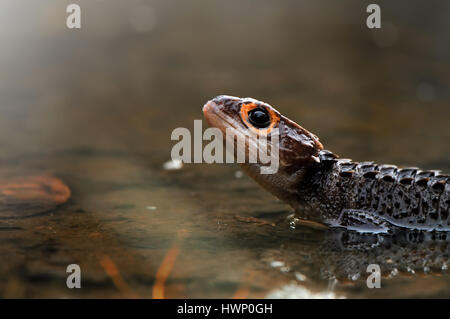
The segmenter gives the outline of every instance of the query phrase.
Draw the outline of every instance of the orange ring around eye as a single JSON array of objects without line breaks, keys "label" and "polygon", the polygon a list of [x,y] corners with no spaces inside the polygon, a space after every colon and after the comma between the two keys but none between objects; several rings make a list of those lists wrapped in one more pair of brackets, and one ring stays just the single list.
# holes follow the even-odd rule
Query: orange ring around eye
[{"label": "orange ring around eye", "polygon": [[261,107],[255,103],[251,102],[252,103],[247,103],[242,105],[240,112],[240,116],[243,121],[247,126],[250,129],[257,134],[266,135],[268,135],[272,130],[278,123],[280,119],[279,115],[275,113],[272,109],[264,107],[264,109],[268,111],[270,118],[270,125],[266,129],[262,129],[256,128],[249,122],[248,117],[248,113],[252,110],[256,108]]}]

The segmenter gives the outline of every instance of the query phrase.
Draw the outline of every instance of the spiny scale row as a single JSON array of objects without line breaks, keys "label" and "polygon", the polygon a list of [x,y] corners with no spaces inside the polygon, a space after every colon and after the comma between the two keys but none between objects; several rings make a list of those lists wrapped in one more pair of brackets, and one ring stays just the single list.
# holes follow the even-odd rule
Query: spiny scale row
[{"label": "spiny scale row", "polygon": [[445,191],[450,193],[450,175],[446,174],[441,174],[441,172],[436,170],[431,170],[423,171],[415,167],[402,168],[392,165],[379,165],[372,162],[354,162],[349,159],[339,159],[338,156],[329,151],[323,150],[318,154],[321,161],[324,165],[337,163],[339,167],[339,174],[344,177],[362,176],[368,179],[376,179],[388,182],[398,182],[406,186],[414,184],[423,187],[430,187],[435,191],[440,193]]}]

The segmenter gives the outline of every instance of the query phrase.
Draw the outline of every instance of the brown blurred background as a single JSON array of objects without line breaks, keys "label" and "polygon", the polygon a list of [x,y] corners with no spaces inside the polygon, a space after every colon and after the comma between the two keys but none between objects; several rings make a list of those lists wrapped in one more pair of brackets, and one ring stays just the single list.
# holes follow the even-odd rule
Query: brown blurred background
[{"label": "brown blurred background", "polygon": [[[201,108],[204,102],[219,94],[253,97],[267,102],[320,137],[325,147],[347,158],[450,170],[450,47],[448,39],[450,28],[450,4],[446,1],[375,1],[381,6],[382,29],[369,30],[366,26],[366,7],[371,1],[310,1],[288,0],[277,1],[133,0],[122,1],[76,0],[81,8],[81,30],[66,28],[66,6],[73,1],[47,1],[3,0],[0,5],[0,162],[3,171],[46,171],[62,178],[72,190],[72,200],[59,210],[32,218],[0,220],[0,224],[19,229],[0,232],[0,253],[10,262],[0,267],[2,296],[53,297],[73,296],[89,297],[134,296],[151,297],[157,271],[172,244],[181,249],[165,297],[232,297],[236,291],[247,291],[247,296],[264,296],[287,280],[273,274],[256,288],[240,281],[249,270],[256,279],[264,269],[261,257],[267,248],[262,242],[274,235],[233,219],[234,214],[255,216],[255,211],[289,211],[248,180],[233,177],[237,168],[226,165],[187,165],[179,172],[165,172],[161,165],[170,158],[170,132],[178,126],[192,128],[194,119],[202,119]],[[76,261],[88,270],[87,289],[77,292],[65,288],[65,265]],[[110,260],[116,263],[126,285],[107,275]],[[408,293],[400,287],[387,296],[404,296]],[[319,290],[328,285],[318,279],[312,286]],[[362,291],[353,295],[362,296],[375,292]],[[241,247],[245,235],[251,244]],[[155,213],[145,208],[156,206]]]}]

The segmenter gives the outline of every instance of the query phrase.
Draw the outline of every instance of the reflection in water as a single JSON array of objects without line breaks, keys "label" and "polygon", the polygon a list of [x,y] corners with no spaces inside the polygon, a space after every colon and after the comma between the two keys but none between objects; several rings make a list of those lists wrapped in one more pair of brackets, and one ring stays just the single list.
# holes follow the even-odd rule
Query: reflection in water
[{"label": "reflection in water", "polygon": [[387,277],[396,275],[400,272],[409,272],[440,273],[446,270],[449,259],[449,239],[446,233],[429,233],[421,231],[411,231],[398,229],[389,234],[363,234],[346,231],[328,231],[319,251],[326,256],[327,271],[329,275],[338,278],[356,279],[364,276],[367,272],[367,265],[376,264],[380,266],[382,274]]},{"label": "reflection in water", "polygon": [[[392,280],[406,276],[411,278],[424,277],[432,282],[440,276],[447,275],[447,271],[450,260],[450,238],[446,232],[430,232],[406,230],[397,228],[388,234],[379,234],[359,233],[342,229],[329,229],[321,235],[316,234],[315,249],[310,249],[309,244],[293,241],[283,244],[282,249],[278,251],[267,251],[265,255],[266,259],[273,268],[277,268],[282,272],[292,274],[296,281],[270,294],[271,297],[287,297],[290,293],[295,295],[310,294],[309,297],[335,298],[352,292],[348,285],[368,290],[366,280],[372,272],[368,270],[368,266],[374,264],[380,267],[381,273],[382,289],[387,280]],[[306,287],[314,287],[313,282],[319,283],[324,280],[328,280],[328,288],[323,287],[318,292],[312,293]],[[441,277],[440,284],[445,286],[449,276]],[[320,291],[328,291],[328,295],[320,296]],[[414,292],[420,294],[419,290]]]},{"label": "reflection in water", "polygon": [[[4,172],[20,172],[15,176],[55,176],[72,190],[68,203],[40,214],[12,214],[0,213],[0,254],[5,262],[0,263],[0,297],[160,297],[194,298],[264,297],[283,286],[290,296],[305,297],[309,293],[351,297],[450,297],[450,278],[441,272],[447,253],[444,239],[414,241],[414,235],[375,237],[272,226],[274,220],[288,214],[287,208],[229,165],[198,165],[169,162],[172,143],[169,135],[175,127],[191,127],[193,120],[202,118],[201,107],[209,97],[221,94],[256,97],[269,103],[320,137],[327,149],[355,160],[418,166],[424,169],[450,170],[449,89],[450,44],[448,40],[449,3],[405,0],[381,4],[388,10],[382,30],[368,30],[365,24],[365,3],[357,1],[335,1],[259,0],[200,1],[132,0],[89,1],[79,0],[84,18],[81,30],[68,30],[65,24],[66,2],[53,0],[25,1],[5,0],[0,1],[0,38],[5,44],[0,52],[0,187],[13,178]],[[384,274],[382,289],[367,289],[365,268],[371,261],[381,264]],[[65,288],[67,264],[78,263],[82,270],[82,289],[72,290]],[[293,281],[303,288],[293,293]],[[259,224],[249,217],[271,221]],[[387,279],[395,268],[400,274]],[[424,269],[432,274],[422,277]]]}]

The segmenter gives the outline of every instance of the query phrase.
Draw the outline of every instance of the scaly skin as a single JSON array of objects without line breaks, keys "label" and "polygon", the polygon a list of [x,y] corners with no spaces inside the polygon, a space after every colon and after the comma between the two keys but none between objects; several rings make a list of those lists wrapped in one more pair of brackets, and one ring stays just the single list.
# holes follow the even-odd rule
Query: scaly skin
[{"label": "scaly skin", "polygon": [[422,171],[416,168],[398,168],[392,165],[379,165],[372,162],[357,163],[347,159],[339,159],[332,153],[325,151],[321,151],[319,156],[322,162],[309,169],[308,173],[299,185],[299,198],[303,199],[299,204],[298,211],[313,208],[321,214],[321,218],[326,224],[364,231],[387,231],[390,225],[411,229],[450,231],[449,211],[450,195],[450,180],[449,175],[444,175],[436,171]]},{"label": "scaly skin", "polygon": [[[295,212],[294,224],[301,220],[308,220],[334,227],[341,227],[362,232],[389,232],[395,227],[433,231],[450,231],[450,176],[436,171],[422,171],[417,168],[405,168],[401,169],[391,165],[379,165],[372,162],[355,163],[348,159],[340,159],[332,153],[324,150],[322,145],[316,136],[294,122],[285,117],[268,104],[249,98],[240,98],[228,96],[219,96],[205,104],[203,109],[204,115],[211,126],[219,128],[224,134],[228,128],[243,134],[250,131],[259,136],[270,137],[274,128],[279,129],[279,154],[280,166],[278,172],[272,175],[259,174],[262,163],[248,163],[241,164],[244,171],[264,188],[294,208]],[[271,120],[264,127],[256,127],[249,119],[253,110],[263,110]]]}]

